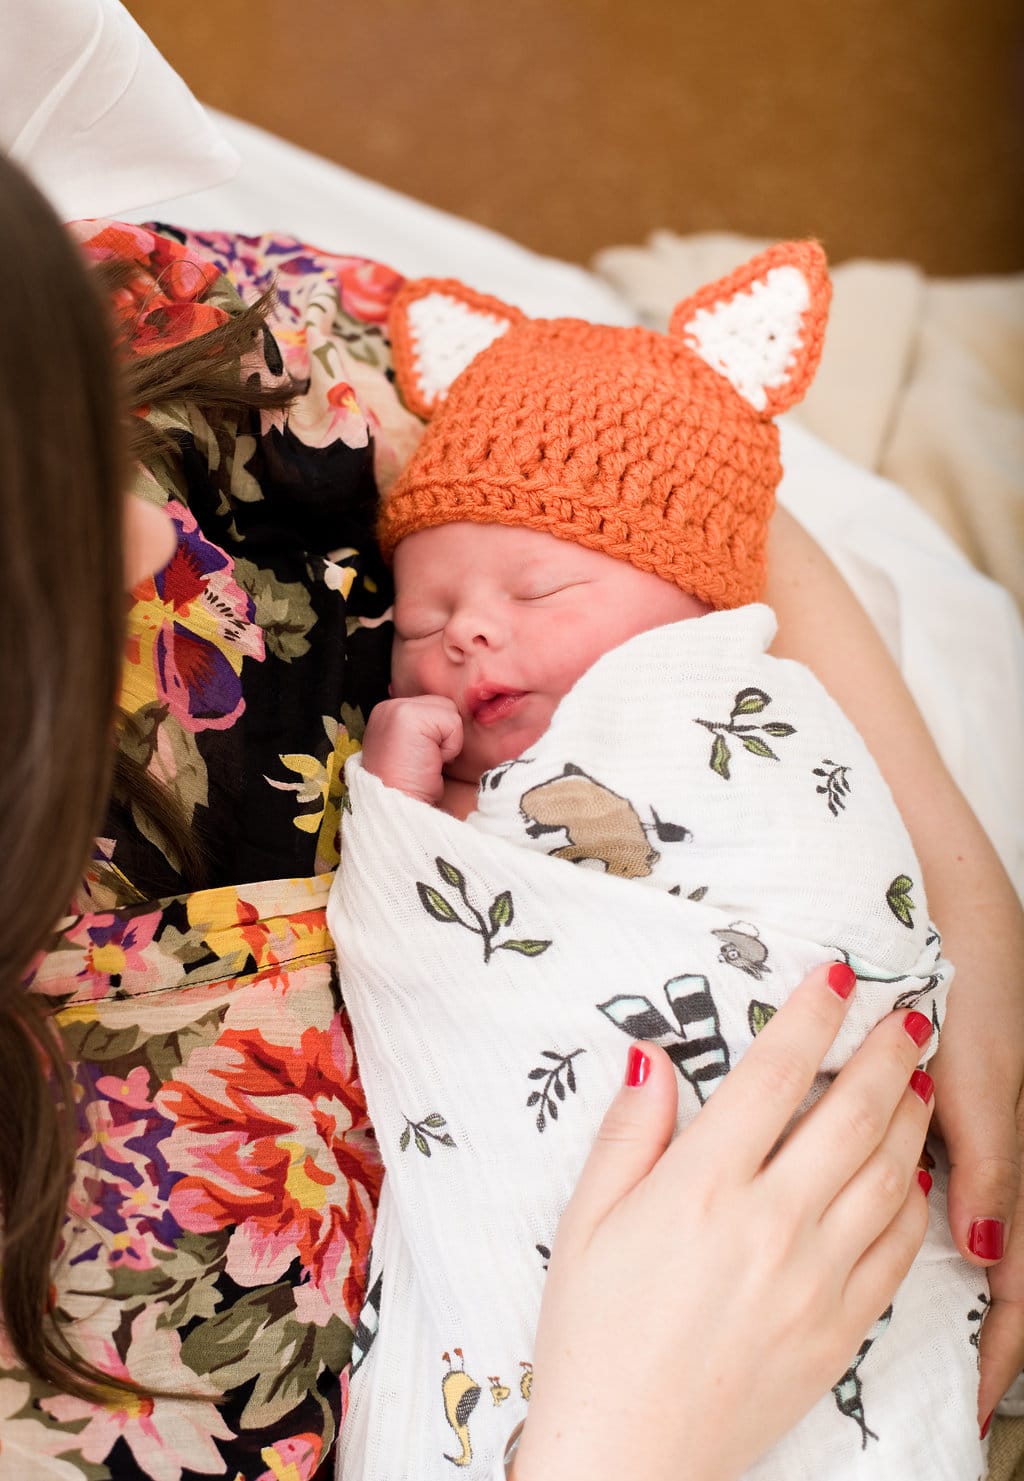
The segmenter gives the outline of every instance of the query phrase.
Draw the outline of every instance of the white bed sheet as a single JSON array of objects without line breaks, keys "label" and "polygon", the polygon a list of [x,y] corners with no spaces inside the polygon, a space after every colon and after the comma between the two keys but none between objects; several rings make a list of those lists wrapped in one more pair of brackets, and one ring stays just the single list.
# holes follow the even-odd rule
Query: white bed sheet
[{"label": "white bed sheet", "polygon": [[[897,487],[861,469],[791,422],[783,430],[784,479],[780,497],[831,554],[878,624],[926,718],[947,763],[1024,895],[1024,631],[1015,605],[1002,589],[979,574],[932,520]],[[327,249],[380,259],[407,275],[454,276],[538,315],[572,315],[604,322],[633,323],[634,313],[603,281],[579,267],[542,257],[501,236],[374,183],[224,113],[212,115],[243,160],[237,176],[223,185],[130,215],[129,220],[159,219],[194,228],[288,232]]]}]

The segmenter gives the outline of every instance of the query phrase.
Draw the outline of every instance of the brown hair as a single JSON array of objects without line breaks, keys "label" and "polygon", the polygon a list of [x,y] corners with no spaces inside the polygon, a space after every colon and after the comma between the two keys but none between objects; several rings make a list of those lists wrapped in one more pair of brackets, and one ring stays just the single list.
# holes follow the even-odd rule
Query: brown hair
[{"label": "brown hair", "polygon": [[112,724],[119,680],[124,618],[122,531],[127,470],[117,376],[104,309],[78,253],[43,197],[11,163],[0,156],[0,238],[4,260],[4,330],[0,340],[0,686],[6,701],[0,737],[0,1100],[0,1200],[4,1220],[0,1296],[4,1325],[19,1358],[38,1375],[78,1391],[73,1375],[89,1372],[60,1338],[46,1311],[49,1271],[64,1213],[75,1142],[72,1087],[62,1048],[43,1001],[24,990],[24,974],[66,910],[102,816],[113,767]]},{"label": "brown hair", "polygon": [[[238,358],[263,328],[267,298],[199,340],[118,367],[102,293],[48,203],[20,171],[0,154],[0,241],[5,261],[5,320],[0,349],[0,691],[7,701],[0,736],[0,1165],[0,1309],[9,1342],[28,1371],[68,1392],[95,1399],[105,1390],[131,1387],[99,1373],[78,1354],[48,1309],[51,1269],[64,1218],[77,1140],[73,1087],[60,1040],[45,1000],[25,990],[25,976],[72,898],[103,816],[115,767],[114,720],[124,641],[122,522],[131,458],[156,452],[160,439],[125,408],[189,398],[223,416],[230,407],[286,404],[291,391],[240,384]],[[159,787],[120,766],[121,775],[169,835],[188,854],[188,836]]]}]

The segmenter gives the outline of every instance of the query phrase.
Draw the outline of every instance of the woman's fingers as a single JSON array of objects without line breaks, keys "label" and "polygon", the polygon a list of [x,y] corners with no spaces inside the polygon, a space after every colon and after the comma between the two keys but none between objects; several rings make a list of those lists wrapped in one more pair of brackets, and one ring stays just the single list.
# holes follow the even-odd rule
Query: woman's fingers
[{"label": "woman's fingers", "polygon": [[917,1071],[905,1089],[878,1145],[830,1202],[821,1217],[821,1227],[837,1270],[854,1269],[866,1250],[888,1229],[906,1202],[911,1191],[924,1192],[918,1178],[918,1165],[933,1106],[932,1082],[926,1073]]},{"label": "woman's fingers", "polygon": [[[962,1056],[953,1061],[944,1050],[936,1058],[935,1072],[938,1112],[951,1169],[948,1197],[951,1233],[963,1256],[976,1264],[988,1264],[1001,1259],[1008,1246],[1021,1189],[1021,1135],[1017,1121],[1008,1111],[1020,1093],[1018,1066],[993,1063],[990,1056]],[[1022,1113],[1018,1102],[1017,1117]]]},{"label": "woman's fingers", "polygon": [[662,1156],[674,1133],[677,1104],[677,1080],[675,1070],[663,1050],[651,1044],[639,1043],[630,1047],[625,1064],[624,1083],[605,1115],[570,1202],[560,1222],[559,1233],[569,1240],[585,1239],[619,1201],[647,1175]]},{"label": "woman's fingers", "polygon": [[[812,1195],[820,1201],[813,1214],[821,1214],[889,1134],[894,1113],[903,1098],[916,1065],[931,1038],[932,1028],[929,1018],[913,1010],[891,1014],[872,1030],[862,1049],[849,1060],[825,1095],[794,1129],[772,1164],[769,1174],[788,1197],[806,1200]],[[913,1118],[922,1135],[933,1106],[931,1078],[921,1071],[915,1083],[928,1088],[927,1103],[916,1097],[917,1115]],[[821,1175],[809,1185],[807,1167],[821,1168]]]},{"label": "woman's fingers", "polygon": [[[706,1146],[721,1153],[718,1171],[736,1182],[747,1182],[761,1167],[810,1090],[824,1058],[842,1023],[855,982],[854,973],[843,963],[826,963],[811,972],[761,1031],[740,1063],[731,1071],[701,1111],[702,1134]],[[736,1127],[745,1128],[742,1140],[737,1139]]]},{"label": "woman's fingers", "polygon": [[892,1220],[852,1267],[844,1289],[844,1305],[855,1331],[866,1331],[890,1303],[897,1288],[909,1270],[923,1242],[928,1224],[927,1198],[916,1177],[912,1177],[904,1198]]},{"label": "woman's fingers", "polygon": [[1018,1262],[1005,1260],[990,1271],[991,1306],[983,1324],[980,1341],[979,1423],[983,1426],[1008,1388],[1024,1367],[1024,1281]]}]

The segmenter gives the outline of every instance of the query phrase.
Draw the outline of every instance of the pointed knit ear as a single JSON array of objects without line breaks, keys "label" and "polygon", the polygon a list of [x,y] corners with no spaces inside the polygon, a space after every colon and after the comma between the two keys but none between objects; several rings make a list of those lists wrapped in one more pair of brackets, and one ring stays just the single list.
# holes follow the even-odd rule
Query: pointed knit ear
[{"label": "pointed knit ear", "polygon": [[443,401],[453,381],[480,352],[526,316],[520,310],[470,288],[456,280],[424,278],[406,282],[394,298],[389,313],[389,328],[396,374],[404,402],[417,415],[429,418]]},{"label": "pointed knit ear", "polygon": [[723,377],[766,419],[797,403],[807,390],[820,358],[831,292],[824,253],[818,242],[781,243],[758,256],[726,278],[701,290],[675,307],[668,333],[681,339]]}]

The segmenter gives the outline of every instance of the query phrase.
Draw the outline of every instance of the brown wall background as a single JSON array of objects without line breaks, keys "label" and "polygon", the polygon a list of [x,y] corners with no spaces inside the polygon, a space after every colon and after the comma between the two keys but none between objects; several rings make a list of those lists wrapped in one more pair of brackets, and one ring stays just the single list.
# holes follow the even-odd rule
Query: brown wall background
[{"label": "brown wall background", "polygon": [[835,262],[851,256],[909,259],[940,275],[1024,269],[1024,9],[1019,0],[574,0],[191,0],[127,0],[128,7],[200,98],[386,184],[499,230],[541,251],[584,263],[601,246],[640,241],[653,228],[726,229],[766,236],[819,235]]}]

